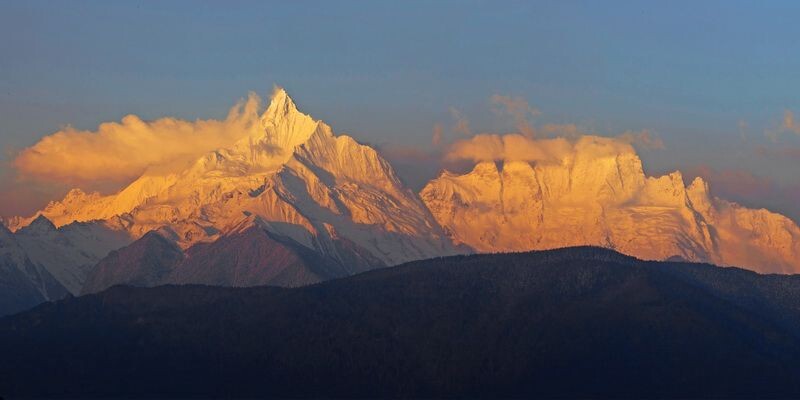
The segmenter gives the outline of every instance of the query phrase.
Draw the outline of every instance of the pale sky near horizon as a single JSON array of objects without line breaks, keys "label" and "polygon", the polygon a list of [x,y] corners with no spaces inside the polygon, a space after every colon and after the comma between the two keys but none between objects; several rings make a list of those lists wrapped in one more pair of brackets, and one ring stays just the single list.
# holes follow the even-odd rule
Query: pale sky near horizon
[{"label": "pale sky near horizon", "polygon": [[252,90],[266,97],[274,84],[284,86],[304,111],[361,140],[389,151],[393,148],[430,149],[432,129],[440,123],[447,138],[456,138],[451,107],[467,117],[474,132],[513,132],[515,123],[492,112],[491,95],[522,97],[540,112],[534,123],[576,124],[585,132],[607,135],[647,129],[663,141],[665,149],[641,151],[647,173],[656,174],[678,169],[689,175],[705,175],[716,193],[751,206],[764,206],[800,219],[800,125],[785,127],[787,111],[800,114],[800,3],[788,1],[754,2],[719,1],[511,2],[493,1],[377,2],[88,2],[0,2],[0,194],[0,216],[31,212],[67,189],[51,182],[18,181],[10,162],[20,150],[68,125],[85,131],[134,113],[146,121],[168,116],[186,119],[224,118],[230,107]]}]

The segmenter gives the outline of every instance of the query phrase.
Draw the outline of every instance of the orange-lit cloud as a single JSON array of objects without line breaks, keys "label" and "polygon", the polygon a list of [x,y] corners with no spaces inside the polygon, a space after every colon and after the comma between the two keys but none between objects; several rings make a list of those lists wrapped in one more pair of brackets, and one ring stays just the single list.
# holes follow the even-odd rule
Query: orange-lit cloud
[{"label": "orange-lit cloud", "polygon": [[573,140],[577,139],[585,134],[579,129],[577,125],[573,124],[550,124],[546,124],[537,129],[543,136],[548,137],[561,137]]},{"label": "orange-lit cloud", "polygon": [[469,122],[465,116],[458,110],[450,106],[449,111],[451,115],[454,120],[454,125],[452,129],[453,132],[459,134],[466,136],[471,136],[472,133]]},{"label": "orange-lit cloud", "polygon": [[[649,130],[645,129],[640,131],[626,131],[613,137],[621,142],[629,144],[641,150],[664,150],[665,146],[662,139]],[[535,130],[544,137],[558,137],[575,140],[583,136],[588,134],[582,130],[575,124],[546,124]]]},{"label": "orange-lit cloud", "polygon": [[783,122],[781,128],[786,131],[794,133],[800,135],[800,126],[795,122],[793,113],[787,109],[784,114]]},{"label": "orange-lit cloud", "polygon": [[[530,119],[541,113],[521,97],[512,98],[507,96],[493,95],[490,99],[492,104],[498,107],[493,110],[497,113],[512,116],[519,132],[502,135],[491,133],[478,134],[468,139],[459,140],[450,145],[444,154],[444,161],[466,160],[475,162],[490,161],[555,161],[560,160],[574,152],[573,146],[581,137],[588,136],[575,124],[546,124],[540,127],[534,126]],[[593,146],[593,151],[608,151],[612,154],[623,152],[633,152],[633,146],[644,150],[664,149],[664,142],[648,130],[628,131],[603,141],[602,146]],[[459,114],[453,114],[458,119],[464,118]]]},{"label": "orange-lit cloud", "polygon": [[529,118],[540,114],[538,110],[533,107],[524,99],[520,97],[513,98],[496,94],[490,98],[491,103],[496,106],[495,111],[500,114],[508,114],[514,119],[515,125],[518,131],[525,136],[531,138],[536,137],[536,132]]},{"label": "orange-lit cloud", "polygon": [[431,141],[433,146],[438,146],[442,143],[443,139],[443,128],[441,124],[437,123],[433,126],[433,131]]},{"label": "orange-lit cloud", "polygon": [[477,162],[502,160],[507,161],[555,161],[572,151],[572,145],[567,139],[561,138],[535,140],[519,134],[508,134],[504,135],[492,134],[478,134],[471,138],[455,142],[449,148],[445,156],[447,161],[464,160],[469,160]]},{"label": "orange-lit cloud", "polygon": [[800,136],[800,125],[795,121],[793,112],[789,110],[785,110],[781,124],[777,129],[769,129],[765,131],[765,135],[769,138],[774,142],[778,142],[779,136],[783,133],[793,133]]},{"label": "orange-lit cloud", "polygon": [[642,130],[637,132],[632,131],[628,131],[616,136],[617,139],[630,144],[642,150],[661,150],[665,149],[663,141],[658,137],[654,135],[648,130]]},{"label": "orange-lit cloud", "polygon": [[134,115],[125,116],[120,122],[110,122],[101,124],[96,131],[81,131],[68,128],[46,136],[32,146],[22,150],[12,163],[21,176],[45,181],[64,182],[83,184],[99,181],[124,183],[141,174],[147,167],[203,154],[214,149],[229,145],[258,127],[260,100],[254,93],[247,99],[233,107],[225,120],[207,120],[187,121],[169,117],[147,122]]}]

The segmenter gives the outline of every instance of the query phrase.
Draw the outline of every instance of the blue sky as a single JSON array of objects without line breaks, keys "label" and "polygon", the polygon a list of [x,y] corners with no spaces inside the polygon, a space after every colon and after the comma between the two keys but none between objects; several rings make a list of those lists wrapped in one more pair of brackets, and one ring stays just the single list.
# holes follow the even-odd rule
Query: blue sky
[{"label": "blue sky", "polygon": [[[5,163],[19,150],[66,125],[92,130],[103,121],[118,121],[128,113],[147,119],[169,116],[184,118],[223,118],[230,106],[253,90],[266,96],[274,84],[284,86],[304,110],[367,143],[426,147],[435,123],[453,124],[448,109],[453,106],[469,118],[475,131],[505,131],[514,127],[492,113],[488,98],[495,94],[523,97],[542,112],[536,123],[574,123],[591,132],[612,135],[628,130],[651,129],[665,142],[665,150],[642,152],[647,172],[714,170],[721,188],[744,203],[759,203],[799,216],[788,188],[799,186],[800,157],[759,156],[758,147],[776,150],[800,147],[800,135],[784,134],[774,143],[763,132],[779,128],[786,110],[800,111],[800,2],[675,1],[671,2],[471,2],[467,1],[395,2],[0,2],[0,11],[0,143]],[[736,180],[734,172],[751,174],[769,185],[770,195],[751,196],[722,180]],[[13,189],[14,171],[4,164],[0,187]],[[21,208],[6,204],[6,215]]]}]

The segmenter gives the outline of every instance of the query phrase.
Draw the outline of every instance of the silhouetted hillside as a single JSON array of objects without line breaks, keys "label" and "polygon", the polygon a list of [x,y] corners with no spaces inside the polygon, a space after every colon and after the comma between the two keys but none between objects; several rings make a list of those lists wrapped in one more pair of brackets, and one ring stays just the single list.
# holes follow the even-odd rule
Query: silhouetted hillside
[{"label": "silhouetted hillside", "polygon": [[533,253],[459,256],[421,261],[301,288],[227,288],[196,286],[167,286],[152,288],[114,287],[104,292],[42,305],[28,312],[0,320],[0,396],[54,396],[423,397],[800,397],[800,279],[796,276],[765,276],[741,270],[686,263],[644,262],[609,251],[592,248],[573,248]]}]

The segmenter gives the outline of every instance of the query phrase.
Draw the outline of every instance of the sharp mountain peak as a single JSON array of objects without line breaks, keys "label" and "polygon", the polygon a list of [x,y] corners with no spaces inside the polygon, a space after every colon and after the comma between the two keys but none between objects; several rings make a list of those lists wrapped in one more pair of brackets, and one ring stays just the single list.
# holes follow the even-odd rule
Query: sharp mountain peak
[{"label": "sharp mountain peak", "polygon": [[[226,243],[240,243],[237,237],[254,225],[281,240],[288,250],[320,254],[332,271],[359,271],[414,260],[460,253],[522,251],[581,245],[601,246],[646,259],[680,259],[746,267],[760,272],[800,272],[800,228],[790,220],[764,210],[751,210],[712,196],[706,182],[696,179],[687,188],[679,172],[659,177],[645,176],[641,160],[631,145],[613,138],[585,136],[572,140],[558,139],[553,152],[545,151],[534,160],[518,159],[479,161],[469,173],[443,172],[417,194],[405,187],[388,162],[374,149],[344,135],[335,135],[330,126],[300,111],[284,88],[276,88],[255,129],[244,133],[234,145],[212,151],[190,163],[146,173],[118,193],[107,196],[75,190],[32,217],[7,221],[12,231],[26,225],[44,224],[44,217],[59,227],[78,221],[96,221],[104,229],[128,235],[127,241],[115,241],[118,248],[153,231],[165,232],[184,252],[225,239]],[[87,276],[85,266],[75,269],[67,286],[73,291]],[[305,273],[288,269],[283,279],[292,274],[309,277]]]}]

